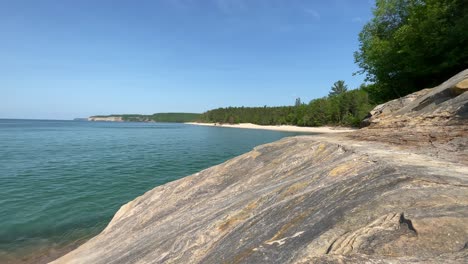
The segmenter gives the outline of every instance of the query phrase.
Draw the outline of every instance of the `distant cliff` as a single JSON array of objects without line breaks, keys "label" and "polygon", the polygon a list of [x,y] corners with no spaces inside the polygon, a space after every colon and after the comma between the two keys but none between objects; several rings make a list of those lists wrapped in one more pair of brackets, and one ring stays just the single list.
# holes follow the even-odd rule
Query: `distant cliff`
[{"label": "distant cliff", "polygon": [[88,121],[103,121],[116,122],[120,122],[124,121],[122,117],[123,116],[92,116],[88,118]]},{"label": "distant cliff", "polygon": [[201,115],[196,113],[157,113],[150,115],[126,114],[122,115],[92,116],[88,118],[88,121],[101,121],[122,122],[124,121],[129,122],[175,122],[180,123],[197,121]]},{"label": "distant cliff", "polygon": [[438,87],[423,92],[399,106],[390,104],[374,110],[366,128],[350,133],[293,137],[257,147],[250,152],[190,176],[155,188],[121,207],[104,231],[53,263],[416,263],[468,263],[468,166],[466,158],[468,131],[466,116],[468,107],[467,70],[461,73]]}]

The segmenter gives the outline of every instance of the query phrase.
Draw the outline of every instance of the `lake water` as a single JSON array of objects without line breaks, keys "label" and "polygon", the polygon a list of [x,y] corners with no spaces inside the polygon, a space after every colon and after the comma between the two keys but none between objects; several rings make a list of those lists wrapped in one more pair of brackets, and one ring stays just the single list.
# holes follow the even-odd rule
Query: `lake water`
[{"label": "lake water", "polygon": [[0,120],[0,263],[32,260],[39,254],[53,254],[80,243],[103,230],[120,206],[155,187],[194,173],[251,150],[255,146],[277,140],[284,137],[298,135],[294,133],[258,130],[207,127],[182,124],[156,123],[120,123],[69,121],[9,120]]}]

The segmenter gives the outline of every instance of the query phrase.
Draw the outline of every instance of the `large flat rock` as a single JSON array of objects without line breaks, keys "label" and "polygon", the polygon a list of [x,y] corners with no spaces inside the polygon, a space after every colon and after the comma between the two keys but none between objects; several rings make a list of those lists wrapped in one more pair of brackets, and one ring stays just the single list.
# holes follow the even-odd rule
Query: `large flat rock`
[{"label": "large flat rock", "polygon": [[341,263],[345,262],[392,263],[418,262],[425,263],[459,263],[468,261],[468,166],[412,152],[390,144],[352,140],[342,136],[302,136],[284,139],[270,144],[256,147],[253,151],[188,177],[157,187],[123,206],[103,232],[75,250],[58,259],[53,263]]}]

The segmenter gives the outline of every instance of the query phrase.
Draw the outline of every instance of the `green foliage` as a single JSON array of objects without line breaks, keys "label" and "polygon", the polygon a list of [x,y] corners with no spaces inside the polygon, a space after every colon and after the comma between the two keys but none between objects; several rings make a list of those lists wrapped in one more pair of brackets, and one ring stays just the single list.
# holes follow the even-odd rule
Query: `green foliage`
[{"label": "green foliage", "polygon": [[465,69],[468,64],[468,2],[464,0],[377,0],[373,19],[365,25],[359,36],[360,48],[355,54],[356,62],[362,70],[361,73],[366,73],[366,80],[375,83],[366,89],[372,100],[378,103],[414,92],[420,89],[437,85],[460,71]]},{"label": "green foliage", "polygon": [[200,121],[207,122],[230,123],[252,123],[262,125],[286,125],[309,126],[339,125],[348,126],[358,126],[360,122],[367,114],[372,109],[373,105],[369,103],[368,94],[362,89],[345,91],[333,96],[326,97],[313,100],[308,104],[297,104],[297,99],[295,106],[271,107],[236,107],[220,108],[208,111],[201,116]]},{"label": "green foliage", "polygon": [[332,96],[341,94],[347,91],[347,86],[343,80],[338,80],[340,81],[335,82],[332,87],[330,93],[329,91],[329,96]]},{"label": "green foliage", "polygon": [[158,122],[174,122],[178,123],[191,122],[198,120],[200,118],[201,114],[195,113],[157,113],[150,116],[151,121]]},{"label": "green foliage", "polygon": [[295,105],[297,107],[301,105],[302,103],[301,104],[301,99],[300,98],[296,98]]},{"label": "green foliage", "polygon": [[[290,106],[280,107],[267,107],[237,107],[219,108],[205,112],[200,119],[200,121],[207,122],[229,123],[233,124],[238,123],[252,123],[262,125],[274,125],[289,124],[291,120],[295,120],[294,107]],[[290,114],[294,114],[291,117]]]}]

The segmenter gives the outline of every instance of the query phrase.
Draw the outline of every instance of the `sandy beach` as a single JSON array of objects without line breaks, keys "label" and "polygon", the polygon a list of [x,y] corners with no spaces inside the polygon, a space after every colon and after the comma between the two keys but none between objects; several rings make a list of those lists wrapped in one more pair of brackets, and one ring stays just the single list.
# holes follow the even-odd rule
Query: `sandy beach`
[{"label": "sandy beach", "polygon": [[210,126],[221,127],[234,128],[257,129],[293,132],[317,133],[336,133],[351,132],[357,130],[353,128],[329,127],[302,127],[287,125],[280,125],[276,126],[272,125],[258,125],[250,123],[230,124],[208,123],[201,123],[192,122],[186,123],[191,125]]}]

